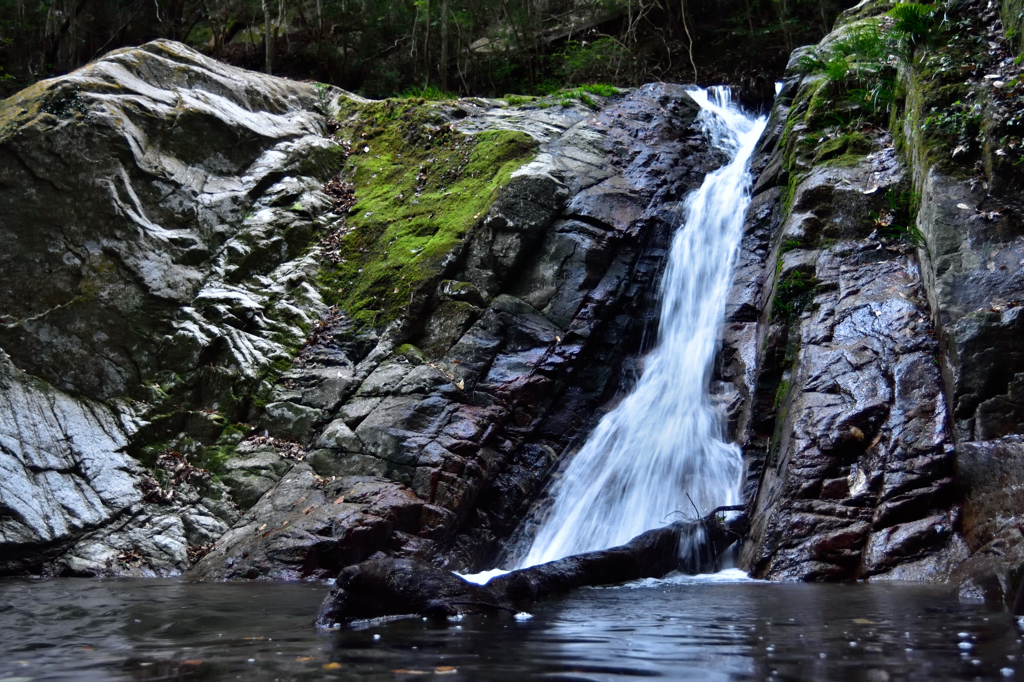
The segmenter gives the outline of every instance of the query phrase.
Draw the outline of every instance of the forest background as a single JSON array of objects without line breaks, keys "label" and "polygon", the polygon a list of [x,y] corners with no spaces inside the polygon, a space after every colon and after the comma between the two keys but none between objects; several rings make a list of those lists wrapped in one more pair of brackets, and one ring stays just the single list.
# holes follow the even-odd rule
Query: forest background
[{"label": "forest background", "polygon": [[298,79],[327,82],[372,98],[405,95],[440,97],[460,95],[499,96],[508,93],[542,95],[586,83],[632,86],[656,80],[687,83],[739,82],[744,75],[779,76],[793,47],[814,42],[830,30],[838,12],[854,3],[841,0],[0,0],[0,97],[5,97],[40,79],[66,73],[115,48],[137,45],[156,38],[175,39],[232,64]]}]

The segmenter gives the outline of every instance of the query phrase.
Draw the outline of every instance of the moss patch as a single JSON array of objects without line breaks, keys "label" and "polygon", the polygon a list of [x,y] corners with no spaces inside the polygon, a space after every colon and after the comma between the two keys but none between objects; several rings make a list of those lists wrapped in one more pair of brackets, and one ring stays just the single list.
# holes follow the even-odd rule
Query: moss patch
[{"label": "moss patch", "polygon": [[824,142],[819,148],[815,156],[815,164],[827,161],[837,161],[849,157],[853,158],[852,165],[865,155],[871,152],[874,144],[865,136],[857,131],[837,136]]},{"label": "moss patch", "polygon": [[536,142],[526,134],[510,131],[492,131],[468,135],[451,127],[440,106],[418,100],[387,100],[365,103],[342,99],[337,117],[340,127],[336,135],[351,142],[352,151],[341,173],[354,187],[356,200],[339,243],[338,262],[322,269],[321,280],[327,301],[346,311],[356,322],[378,326],[395,319],[422,285],[439,274],[448,256],[473,226],[479,223],[512,173],[536,155]]},{"label": "moss patch", "polygon": [[791,320],[799,316],[813,300],[819,282],[811,275],[798,271],[791,271],[776,286],[772,306],[771,315],[773,319],[785,318]]}]

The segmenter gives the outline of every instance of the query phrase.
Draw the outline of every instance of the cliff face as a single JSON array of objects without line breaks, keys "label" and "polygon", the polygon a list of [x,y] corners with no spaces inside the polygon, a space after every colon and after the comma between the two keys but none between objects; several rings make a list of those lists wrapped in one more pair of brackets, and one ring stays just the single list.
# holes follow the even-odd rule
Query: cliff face
[{"label": "cliff face", "polygon": [[1020,301],[1024,300],[1024,238],[1020,200],[1019,73],[1001,31],[999,15],[979,2],[945,7],[945,22],[926,18],[927,33],[908,34],[892,2],[864,2],[841,16],[834,32],[815,49],[796,52],[757,163],[758,177],[719,367],[723,395],[731,399],[732,425],[747,454],[754,531],[742,551],[743,562],[758,576],[779,579],[902,578],[958,581],[963,595],[998,597],[1014,592],[1021,559],[1019,475],[1022,449]]},{"label": "cliff face", "polygon": [[[329,203],[320,188],[324,171],[314,160],[331,157],[321,118],[311,111],[315,88],[227,68],[171,43],[157,42],[135,50],[117,52],[65,78],[40,83],[0,104],[0,269],[0,346],[3,350],[0,458],[5,475],[0,483],[0,572],[35,570],[61,556],[59,569],[71,572],[174,571],[188,566],[189,548],[205,545],[224,532],[237,514],[219,483],[201,475],[189,486],[194,469],[172,448],[143,449],[172,434],[195,434],[207,442],[247,408],[237,396],[255,393],[272,364],[286,361],[325,307],[312,284],[318,262],[304,251],[316,229],[313,214],[288,212],[289,196],[322,211]],[[258,268],[246,256],[262,249]],[[171,478],[184,484],[176,493],[170,490]],[[164,492],[152,475],[166,479]]]},{"label": "cliff face", "polygon": [[[485,567],[515,531],[560,460],[573,454],[608,402],[627,389],[652,326],[652,302],[682,200],[715,165],[694,122],[698,108],[681,87],[658,83],[608,98],[579,92],[542,100],[368,101],[328,87],[276,79],[220,65],[174,43],[159,41],[110,55],[71,75],[39,84],[0,104],[0,266],[0,574],[151,575],[184,572],[199,579],[332,577],[342,567],[382,553],[464,570]],[[1005,598],[1016,592],[1024,561],[1019,484],[1024,467],[1024,237],[1021,186],[1024,86],[994,10],[967,0],[909,30],[890,2],[864,2],[846,13],[821,46],[797,52],[754,162],[755,185],[712,389],[746,455],[752,527],[740,560],[755,576],[776,579],[953,579],[967,597]]]},{"label": "cliff face", "polygon": [[679,86],[653,85],[609,99],[583,94],[510,105],[500,101],[366,101],[331,88],[267,77],[218,64],[174,43],[160,41],[110,55],[66,77],[43,82],[0,104],[0,226],[4,282],[0,290],[0,552],[0,573],[168,575],[193,567],[193,577],[326,577],[379,551],[466,569],[494,555],[533,501],[547,473],[591,423],[595,409],[620,390],[649,323],[648,308],[681,200],[712,166],[693,121],[698,108]]}]

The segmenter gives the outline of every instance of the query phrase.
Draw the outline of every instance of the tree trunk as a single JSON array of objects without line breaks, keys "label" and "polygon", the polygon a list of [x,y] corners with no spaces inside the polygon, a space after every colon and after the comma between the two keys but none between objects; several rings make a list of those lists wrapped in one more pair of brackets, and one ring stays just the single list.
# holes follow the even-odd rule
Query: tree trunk
[{"label": "tree trunk", "polygon": [[448,86],[449,37],[448,14],[448,0],[441,0],[441,21],[440,26],[441,34],[440,38],[441,42],[440,71],[440,87],[442,92],[447,92]]},{"label": "tree trunk", "polygon": [[521,569],[493,579],[485,586],[470,583],[450,572],[421,561],[391,558],[370,560],[342,569],[333,588],[321,606],[316,621],[318,627],[329,628],[355,620],[401,615],[444,617],[465,613],[506,611],[515,613],[523,610],[539,599],[583,587],[621,583],[649,577],[662,577],[674,571],[692,574],[718,570],[723,552],[749,529],[749,524],[744,513],[729,513],[739,508],[720,508],[698,521],[676,523],[644,533],[622,546],[573,556],[526,569]]},{"label": "tree trunk", "polygon": [[272,75],[273,71],[273,45],[271,23],[271,16],[269,0],[261,0],[264,18],[264,34],[263,34],[265,50],[265,71],[268,75]]},{"label": "tree trunk", "polygon": [[431,26],[430,17],[430,0],[426,0],[425,5],[425,27],[424,50],[424,63],[425,71],[424,90],[430,88],[430,58],[429,54],[430,40],[430,30]]}]

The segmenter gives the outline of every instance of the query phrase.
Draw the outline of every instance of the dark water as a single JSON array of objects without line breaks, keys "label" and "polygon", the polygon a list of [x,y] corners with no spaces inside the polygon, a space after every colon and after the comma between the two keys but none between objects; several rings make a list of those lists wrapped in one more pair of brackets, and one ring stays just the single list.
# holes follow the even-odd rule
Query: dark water
[{"label": "dark water", "polygon": [[479,680],[602,680],[658,677],[681,680],[805,679],[810,680],[933,680],[1024,679],[1024,653],[1015,623],[1006,612],[977,604],[962,604],[946,589],[906,585],[835,585],[734,583],[653,583],[638,587],[586,590],[535,606],[531,620],[516,621],[512,616],[470,617],[447,624],[410,619],[318,634],[310,623],[327,587],[316,584],[189,584],[172,580],[106,580],[65,579],[48,581],[0,580],[0,680],[55,679],[221,680],[414,679],[424,675]]}]

